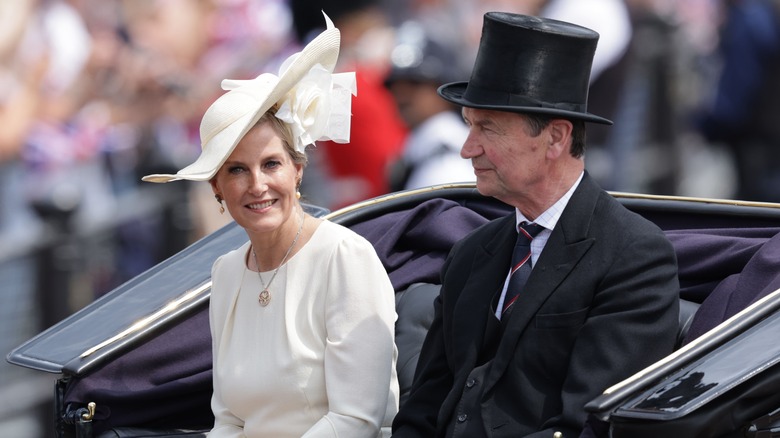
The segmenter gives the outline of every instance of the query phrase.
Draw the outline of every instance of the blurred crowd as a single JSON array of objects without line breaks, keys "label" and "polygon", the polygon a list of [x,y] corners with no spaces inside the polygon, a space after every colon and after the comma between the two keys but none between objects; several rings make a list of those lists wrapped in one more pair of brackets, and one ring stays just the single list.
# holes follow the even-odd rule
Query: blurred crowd
[{"label": "blurred crowd", "polygon": [[485,11],[502,10],[559,18],[593,28],[602,34],[591,77],[590,112],[613,119],[615,126],[588,131],[587,168],[609,190],[780,202],[780,87],[775,79],[780,73],[780,3],[776,0],[283,0],[0,0],[0,256],[8,255],[51,233],[85,233],[100,227],[111,229],[119,245],[112,261],[126,279],[228,222],[205,185],[153,185],[140,182],[141,175],[174,171],[193,161],[199,150],[199,119],[219,93],[222,78],[243,78],[278,69],[278,63],[320,31],[324,10],[342,31],[341,71],[357,71],[358,93],[354,99],[352,142],[348,145],[323,143],[309,149],[310,161],[301,190],[307,202],[333,209],[396,190],[441,183],[473,180],[470,166],[457,155],[467,132],[457,111],[436,96],[436,88],[444,82],[468,79]]}]

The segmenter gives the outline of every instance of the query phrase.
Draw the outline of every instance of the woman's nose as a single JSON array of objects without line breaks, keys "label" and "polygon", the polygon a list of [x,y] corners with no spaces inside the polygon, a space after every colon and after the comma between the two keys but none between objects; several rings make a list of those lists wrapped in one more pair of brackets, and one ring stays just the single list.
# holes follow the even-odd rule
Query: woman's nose
[{"label": "woman's nose", "polygon": [[267,191],[268,185],[266,176],[261,172],[253,172],[253,176],[252,176],[249,189],[251,193],[256,194],[261,194]]}]

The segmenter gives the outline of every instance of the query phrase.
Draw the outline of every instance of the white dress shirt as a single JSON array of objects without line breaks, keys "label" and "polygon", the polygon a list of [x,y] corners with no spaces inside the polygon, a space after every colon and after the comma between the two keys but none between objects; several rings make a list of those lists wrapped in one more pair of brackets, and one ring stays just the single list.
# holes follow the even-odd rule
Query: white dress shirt
[{"label": "white dress shirt", "polygon": [[[549,208],[541,214],[533,221],[528,220],[516,207],[516,229],[519,229],[520,224],[524,222],[533,222],[545,228],[537,234],[531,242],[531,265],[532,269],[536,264],[550,236],[553,229],[560,218],[562,213],[574,192],[579,185],[584,175],[584,171],[569,190],[557,201]],[[504,300],[510,277],[511,271],[510,266],[496,310],[496,315],[500,320]]]}]

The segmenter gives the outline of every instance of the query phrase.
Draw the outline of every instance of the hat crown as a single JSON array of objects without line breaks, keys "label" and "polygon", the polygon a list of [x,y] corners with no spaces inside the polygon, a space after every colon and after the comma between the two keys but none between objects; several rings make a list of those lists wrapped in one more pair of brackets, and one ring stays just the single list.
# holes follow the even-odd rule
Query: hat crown
[{"label": "hat crown", "polygon": [[244,82],[240,87],[229,90],[214,101],[204,114],[200,126],[201,147],[205,148],[214,136],[259,107],[278,81],[278,77],[269,73],[265,73],[253,80]]},{"label": "hat crown", "polygon": [[[142,180],[152,182],[168,182],[182,179],[198,181],[207,181],[213,177],[244,136],[271,107],[295,97],[299,82],[306,78],[313,69],[324,69],[331,75],[339,58],[340,32],[323,12],[327,29],[311,41],[299,52],[290,56],[282,65],[278,75],[266,73],[249,80],[226,79],[222,81],[222,88],[229,91],[215,100],[204,114],[200,124],[201,146],[201,154],[194,162],[180,170],[175,174],[159,174],[145,175]],[[338,127],[329,130],[328,134],[336,135],[349,130],[349,117],[343,117],[332,123]],[[339,89],[338,95],[349,103],[350,96],[348,91],[345,98]],[[345,104],[340,110],[349,115],[349,106]],[[336,79],[342,87],[348,78]],[[311,109],[307,106],[302,109],[304,112]],[[354,85],[349,89],[354,94]],[[347,75],[342,73],[333,77]],[[332,89],[324,92],[333,93]]]},{"label": "hat crown", "polygon": [[551,19],[499,12],[489,12],[484,15],[483,27],[476,60],[468,83],[449,84],[440,88],[440,95],[446,99],[464,106],[519,112],[540,113],[604,123],[612,122],[586,112],[591,68],[599,36],[597,32],[579,25]]}]

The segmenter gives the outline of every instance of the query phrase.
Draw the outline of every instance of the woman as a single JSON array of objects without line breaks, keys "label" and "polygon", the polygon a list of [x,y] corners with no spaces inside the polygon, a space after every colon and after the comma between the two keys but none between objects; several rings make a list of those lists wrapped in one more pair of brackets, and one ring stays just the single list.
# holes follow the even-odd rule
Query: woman
[{"label": "woman", "polygon": [[298,189],[306,162],[305,146],[321,139],[348,142],[350,102],[354,89],[354,74],[332,74],[338,54],[339,33],[326,16],[327,30],[282,65],[279,76],[265,73],[250,81],[223,81],[226,92],[206,111],[201,124],[202,153],[197,160],[174,175],[161,174],[144,177],[146,181],[163,182],[181,179],[209,181],[218,202],[248,234],[249,242],[213,263],[210,314],[214,362],[214,390],[211,402],[216,422],[208,437],[372,437],[389,435],[389,426],[398,408],[398,386],[395,369],[394,321],[396,317],[393,288],[371,244],[345,227],[307,215],[300,205]]}]

